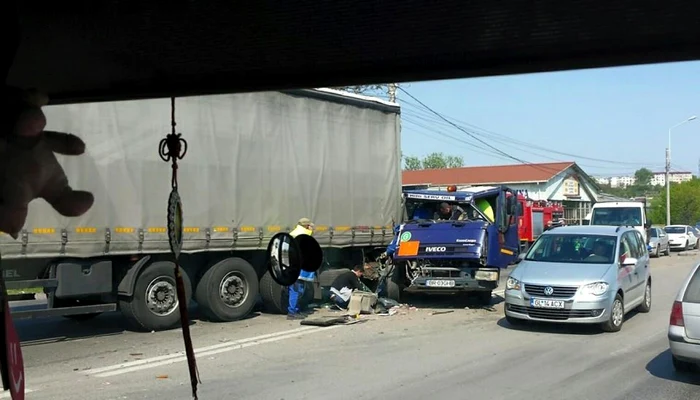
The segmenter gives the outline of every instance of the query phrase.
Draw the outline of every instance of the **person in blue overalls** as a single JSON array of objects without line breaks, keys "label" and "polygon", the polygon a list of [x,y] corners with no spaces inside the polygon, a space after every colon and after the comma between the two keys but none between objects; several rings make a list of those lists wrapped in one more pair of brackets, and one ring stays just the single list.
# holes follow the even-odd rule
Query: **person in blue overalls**
[{"label": "person in blue overalls", "polygon": [[[301,269],[299,277],[295,283],[289,286],[288,297],[288,319],[303,319],[306,315],[301,310],[303,306],[300,302],[303,297],[305,288],[305,282],[313,282],[315,278],[315,272],[308,271]],[[309,218],[300,218],[296,227],[290,234],[293,237],[303,234],[312,235],[314,225]]]}]

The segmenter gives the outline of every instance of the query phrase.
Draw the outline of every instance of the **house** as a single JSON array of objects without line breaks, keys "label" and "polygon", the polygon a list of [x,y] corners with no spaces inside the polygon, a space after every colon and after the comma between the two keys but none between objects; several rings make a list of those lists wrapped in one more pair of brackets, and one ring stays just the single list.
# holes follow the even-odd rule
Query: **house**
[{"label": "house", "polygon": [[579,223],[587,214],[591,207],[598,199],[600,188],[595,180],[587,174],[574,162],[556,162],[554,163],[534,163],[510,165],[468,167],[445,169],[436,169],[403,171],[403,183],[404,187],[417,186],[425,186],[438,187],[453,185],[458,187],[504,185],[516,190],[526,191],[532,200],[544,200],[562,202],[565,209],[565,218],[568,223]]}]

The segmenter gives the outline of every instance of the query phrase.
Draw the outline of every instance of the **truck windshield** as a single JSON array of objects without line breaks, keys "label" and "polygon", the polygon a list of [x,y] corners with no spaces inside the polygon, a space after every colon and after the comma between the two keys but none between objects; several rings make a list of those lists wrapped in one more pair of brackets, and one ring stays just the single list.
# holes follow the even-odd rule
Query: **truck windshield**
[{"label": "truck windshield", "polygon": [[591,218],[590,225],[611,225],[615,226],[624,225],[638,226],[642,225],[642,213],[640,207],[602,207],[593,209]]},{"label": "truck windshield", "polygon": [[[407,221],[428,220],[436,220],[439,208],[442,201],[432,201],[407,199],[405,207],[406,209]],[[466,214],[462,220],[470,220],[483,219],[473,206],[471,203],[457,202],[449,202],[447,203],[460,207]]]},{"label": "truck windshield", "polygon": [[546,234],[541,236],[534,244],[527,254],[524,260],[542,262],[573,263],[600,264],[609,264],[613,262],[617,236],[597,235],[559,234]]}]

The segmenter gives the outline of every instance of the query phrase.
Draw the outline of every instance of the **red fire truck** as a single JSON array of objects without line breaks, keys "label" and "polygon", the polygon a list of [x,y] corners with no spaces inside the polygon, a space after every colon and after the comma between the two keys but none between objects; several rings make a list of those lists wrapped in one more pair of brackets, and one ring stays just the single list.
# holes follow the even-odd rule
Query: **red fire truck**
[{"label": "red fire truck", "polygon": [[518,230],[521,246],[521,251],[526,251],[544,230],[548,223],[556,224],[563,219],[564,213],[563,204],[544,200],[533,200],[529,198],[527,191],[520,191],[518,194],[519,213]]}]

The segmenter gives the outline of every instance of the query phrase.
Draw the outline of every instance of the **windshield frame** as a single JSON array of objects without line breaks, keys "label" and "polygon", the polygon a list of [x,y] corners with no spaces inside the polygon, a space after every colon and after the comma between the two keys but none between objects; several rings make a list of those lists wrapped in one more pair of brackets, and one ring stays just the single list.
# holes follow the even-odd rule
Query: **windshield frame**
[{"label": "windshield frame", "polygon": [[[570,233],[557,233],[553,232],[541,235],[530,248],[525,255],[524,260],[534,262],[568,264],[581,264],[604,265],[614,264],[616,259],[617,250],[620,244],[620,236],[612,234],[592,234]],[[581,259],[569,259],[554,257],[550,254],[547,258],[535,258],[535,253],[539,251],[542,246],[554,246],[557,240],[564,242],[573,237],[580,240],[585,244],[580,245],[584,247],[586,242],[590,242],[592,248],[598,240],[606,241],[608,246],[612,244],[612,253],[610,258],[602,261],[598,258],[587,259],[594,253],[590,253],[585,257],[581,257]],[[547,251],[544,248],[542,252]]]},{"label": "windshield frame", "polygon": [[[464,209],[465,213],[469,214],[470,211],[478,215],[482,219],[476,219],[489,222],[488,218],[474,205],[473,200],[467,201],[458,201],[454,200],[450,201],[444,200],[418,199],[406,198],[404,202],[404,212],[406,216],[404,223],[410,223],[420,221],[428,221],[436,223],[447,222],[455,222],[450,220],[436,220],[432,218],[426,219],[416,219],[411,216],[409,218],[409,204],[414,205],[411,214],[415,214],[415,210],[423,204],[432,204],[436,205],[436,209],[438,204],[445,202],[449,204],[456,205]],[[474,219],[467,219],[470,220]]]}]

